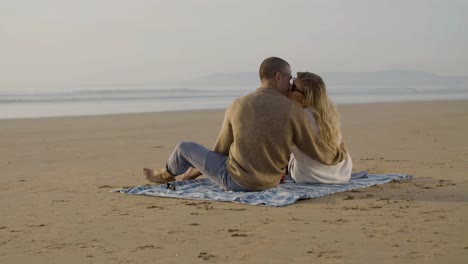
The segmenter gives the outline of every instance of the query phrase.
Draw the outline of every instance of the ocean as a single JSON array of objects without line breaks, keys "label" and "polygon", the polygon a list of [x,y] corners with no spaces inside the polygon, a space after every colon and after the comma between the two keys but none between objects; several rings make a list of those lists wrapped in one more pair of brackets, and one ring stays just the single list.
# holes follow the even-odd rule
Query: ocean
[{"label": "ocean", "polygon": [[[243,87],[201,88],[139,88],[126,87],[117,89],[98,89],[58,91],[0,91],[0,119],[49,117],[94,115],[130,113],[157,112],[208,109],[224,109],[236,98],[251,92],[257,88],[250,89]],[[448,88],[444,86],[412,85],[328,85],[328,92],[332,100],[338,104],[376,103],[387,102],[424,101],[468,99],[468,88]]]}]

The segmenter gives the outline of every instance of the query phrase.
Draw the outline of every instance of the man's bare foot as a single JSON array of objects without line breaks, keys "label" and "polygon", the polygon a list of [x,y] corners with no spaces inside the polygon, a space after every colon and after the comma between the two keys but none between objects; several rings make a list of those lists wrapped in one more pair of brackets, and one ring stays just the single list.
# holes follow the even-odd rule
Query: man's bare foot
[{"label": "man's bare foot", "polygon": [[189,168],[182,176],[182,180],[192,180],[197,178],[198,177],[202,175],[202,174],[198,169],[194,168]]},{"label": "man's bare foot", "polygon": [[154,170],[148,168],[144,168],[143,170],[143,174],[144,174],[146,179],[151,182],[160,183],[164,183],[171,182],[176,180],[174,176],[170,175],[166,170],[165,168],[163,169],[161,169],[159,173],[155,173]]}]

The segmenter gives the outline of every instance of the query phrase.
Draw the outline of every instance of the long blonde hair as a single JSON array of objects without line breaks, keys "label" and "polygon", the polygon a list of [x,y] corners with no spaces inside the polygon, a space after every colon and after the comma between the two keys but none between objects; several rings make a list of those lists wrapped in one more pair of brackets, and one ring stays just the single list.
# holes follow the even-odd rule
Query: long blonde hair
[{"label": "long blonde hair", "polygon": [[325,84],[322,78],[316,74],[308,72],[297,72],[297,79],[303,84],[305,99],[304,103],[312,112],[316,122],[318,130],[318,134],[321,143],[325,148],[334,153],[340,148],[340,116],[338,111],[333,103],[328,97]]}]

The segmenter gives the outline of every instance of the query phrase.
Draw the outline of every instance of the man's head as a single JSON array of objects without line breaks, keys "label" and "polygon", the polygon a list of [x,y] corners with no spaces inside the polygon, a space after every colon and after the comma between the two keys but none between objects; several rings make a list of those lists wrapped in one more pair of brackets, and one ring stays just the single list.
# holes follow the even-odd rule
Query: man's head
[{"label": "man's head", "polygon": [[260,79],[263,86],[267,86],[272,87],[276,89],[283,94],[287,96],[289,89],[290,85],[290,81],[292,78],[290,65],[284,60],[280,58],[276,57],[269,57],[263,61],[260,67],[259,72]]}]

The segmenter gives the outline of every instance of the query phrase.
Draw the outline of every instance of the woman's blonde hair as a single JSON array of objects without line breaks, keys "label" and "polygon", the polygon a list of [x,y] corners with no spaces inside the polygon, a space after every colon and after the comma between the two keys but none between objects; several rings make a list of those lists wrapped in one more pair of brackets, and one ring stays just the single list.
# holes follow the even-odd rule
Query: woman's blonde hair
[{"label": "woman's blonde hair", "polygon": [[325,84],[322,78],[316,74],[308,72],[297,72],[297,78],[303,86],[305,98],[304,104],[312,111],[317,125],[320,141],[325,148],[334,153],[340,148],[340,116],[338,111],[333,103],[328,97]]}]

